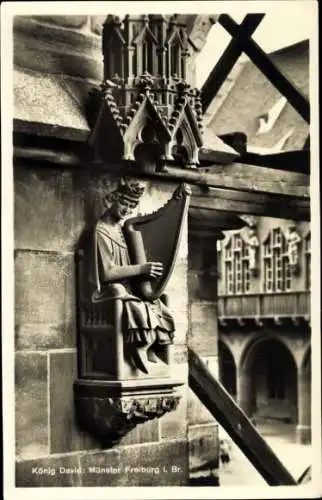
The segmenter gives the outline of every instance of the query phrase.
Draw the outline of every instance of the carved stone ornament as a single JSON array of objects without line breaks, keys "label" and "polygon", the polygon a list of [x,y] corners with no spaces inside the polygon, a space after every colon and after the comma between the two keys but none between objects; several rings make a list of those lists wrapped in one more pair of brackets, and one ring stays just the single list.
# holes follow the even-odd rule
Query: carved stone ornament
[{"label": "carved stone ornament", "polygon": [[90,140],[98,155],[105,163],[134,161],[161,170],[165,168],[165,164],[173,164],[179,167],[195,168],[198,163],[198,152],[202,144],[202,105],[199,91],[191,87],[186,81],[186,63],[189,56],[189,45],[185,26],[179,23],[176,16],[147,15],[126,16],[122,22],[114,16],[108,16],[105,22],[103,33],[104,79],[100,89],[92,94],[92,104],[94,111],[91,121],[93,128]]},{"label": "carved stone ornament", "polygon": [[[137,425],[162,416],[167,413],[176,409],[180,400],[179,396],[171,393],[175,384],[168,385],[156,384],[150,387],[150,393],[148,392],[148,385],[140,394],[140,387],[136,387],[136,391],[133,391],[133,382],[131,387],[127,384],[119,385],[119,394],[126,393],[125,397],[121,395],[112,397],[116,385],[105,383],[90,384],[85,381],[77,381],[74,386],[75,394],[77,421],[80,427],[84,430],[89,432],[99,440],[102,444],[107,446],[115,444],[126,434],[130,431]],[[129,397],[128,392],[134,393]],[[105,391],[106,396],[103,395]]]}]

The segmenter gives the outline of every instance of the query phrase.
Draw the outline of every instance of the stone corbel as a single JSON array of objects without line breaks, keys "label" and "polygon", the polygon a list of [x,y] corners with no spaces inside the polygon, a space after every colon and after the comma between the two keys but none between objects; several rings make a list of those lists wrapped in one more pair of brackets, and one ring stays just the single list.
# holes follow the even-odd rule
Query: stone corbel
[{"label": "stone corbel", "polygon": [[171,411],[175,410],[180,400],[179,396],[173,393],[175,386],[182,385],[182,382],[171,381],[171,383],[165,384],[158,381],[152,381],[143,388],[136,381],[133,385],[133,381],[125,381],[124,383],[77,380],[74,385],[77,420],[80,428],[90,433],[104,445],[112,445],[116,443],[137,425],[162,416]]},{"label": "stone corbel", "polygon": [[254,318],[255,325],[261,328],[265,325],[264,324],[261,317],[258,316]]},{"label": "stone corbel", "polygon": [[228,326],[228,324],[226,320],[222,317],[219,317],[218,320],[220,326],[224,328]]},{"label": "stone corbel", "polygon": [[236,320],[238,326],[242,328],[244,328],[246,324],[244,318],[240,317],[237,317]]},{"label": "stone corbel", "polygon": [[274,324],[279,327],[282,326],[283,322],[283,318],[280,316],[274,316],[273,319]]},{"label": "stone corbel", "polygon": [[301,323],[301,317],[297,316],[291,316],[291,319],[292,323],[295,327],[299,327]]}]

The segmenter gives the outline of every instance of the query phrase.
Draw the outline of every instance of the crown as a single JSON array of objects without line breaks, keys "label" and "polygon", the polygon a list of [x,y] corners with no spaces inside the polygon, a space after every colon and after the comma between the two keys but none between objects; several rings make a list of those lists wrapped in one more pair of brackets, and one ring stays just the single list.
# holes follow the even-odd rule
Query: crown
[{"label": "crown", "polygon": [[137,181],[133,180],[134,181],[128,181],[123,183],[118,187],[117,192],[119,196],[125,197],[131,200],[138,202],[144,191],[144,186],[140,185],[141,184]]}]

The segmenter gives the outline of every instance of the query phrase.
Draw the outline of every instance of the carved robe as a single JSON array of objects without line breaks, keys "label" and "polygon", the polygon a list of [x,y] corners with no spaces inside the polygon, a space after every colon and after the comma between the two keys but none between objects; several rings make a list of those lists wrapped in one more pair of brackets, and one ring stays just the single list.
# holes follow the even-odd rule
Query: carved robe
[{"label": "carved robe", "polygon": [[[159,299],[153,302],[143,301],[132,292],[130,279],[121,280],[113,284],[107,281],[110,269],[114,266],[131,265],[127,247],[120,225],[112,226],[103,221],[99,220],[95,227],[91,243],[91,254],[89,264],[89,278],[95,289],[92,295],[92,302],[106,302],[108,308],[108,302],[120,297],[123,302],[123,322],[126,332],[126,341],[138,345],[144,345],[152,342],[156,335],[156,342],[162,345],[172,343],[174,328],[174,321],[171,312]],[[152,332],[155,332],[153,337]]]}]

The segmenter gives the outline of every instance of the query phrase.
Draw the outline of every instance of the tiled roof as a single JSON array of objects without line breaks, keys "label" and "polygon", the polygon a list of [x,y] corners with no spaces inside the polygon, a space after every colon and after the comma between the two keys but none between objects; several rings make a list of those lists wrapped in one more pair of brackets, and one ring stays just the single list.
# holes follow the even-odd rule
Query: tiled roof
[{"label": "tiled roof", "polygon": [[[284,151],[302,148],[308,134],[309,127],[289,103],[286,104],[271,130],[264,134],[256,135],[259,123],[258,117],[268,112],[273,105],[280,99],[281,95],[277,90],[253,63],[249,61],[244,64],[242,69],[221,106],[216,111],[208,123],[209,127],[218,135],[225,134],[236,131],[246,133],[248,145],[260,148],[272,148],[288,131],[293,129],[293,133],[288,139],[283,147]],[[309,96],[309,41],[303,41],[270,54],[271,58],[285,76],[291,80],[304,95]]]}]

